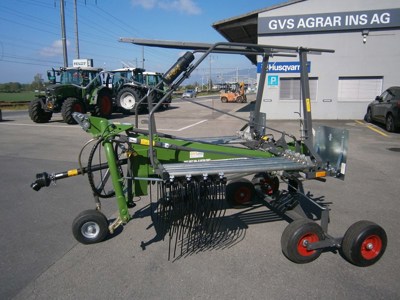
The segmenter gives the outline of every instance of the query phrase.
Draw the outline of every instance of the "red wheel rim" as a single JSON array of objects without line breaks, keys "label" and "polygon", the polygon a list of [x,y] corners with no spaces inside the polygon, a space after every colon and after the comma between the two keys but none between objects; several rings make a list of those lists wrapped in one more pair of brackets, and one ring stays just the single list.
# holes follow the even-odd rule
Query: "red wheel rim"
[{"label": "red wheel rim", "polygon": [[380,253],[383,245],[380,237],[376,235],[371,235],[366,238],[363,242],[361,246],[361,254],[364,259],[369,260],[376,258]]},{"label": "red wheel rim", "polygon": [[111,101],[109,97],[107,96],[103,96],[101,99],[101,103],[100,107],[102,114],[104,114],[106,115],[110,113],[112,108]]},{"label": "red wheel rim", "polygon": [[243,204],[247,203],[251,201],[251,197],[252,195],[251,191],[248,187],[242,186],[243,187],[238,188],[234,196],[234,199],[235,203],[239,204]]},{"label": "red wheel rim", "polygon": [[319,238],[317,234],[313,233],[307,233],[300,238],[297,245],[297,250],[300,255],[305,256],[309,256],[313,255],[316,251],[317,250],[309,250],[307,249],[307,245],[311,243],[318,242],[319,240]]},{"label": "red wheel rim", "polygon": [[277,183],[276,180],[274,178],[266,177],[260,182],[266,186],[265,191],[265,192],[267,195],[271,195],[275,193],[278,190],[279,186],[279,180]]},{"label": "red wheel rim", "polygon": [[78,112],[83,113],[83,109],[81,105],[81,104],[76,103],[76,104],[73,105],[73,110],[74,112]]}]

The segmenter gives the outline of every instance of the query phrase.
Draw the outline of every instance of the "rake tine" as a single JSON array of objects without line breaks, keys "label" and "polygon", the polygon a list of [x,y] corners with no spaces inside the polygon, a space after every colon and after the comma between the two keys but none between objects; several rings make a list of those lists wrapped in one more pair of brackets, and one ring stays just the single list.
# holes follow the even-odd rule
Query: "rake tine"
[{"label": "rake tine", "polygon": [[176,258],[180,247],[180,257],[209,249],[218,241],[220,228],[225,211],[224,206],[226,178],[216,177],[209,177],[205,175],[202,177],[193,178],[189,176],[185,178],[177,178],[172,182],[164,182],[160,183],[157,193],[159,200],[157,211],[157,215],[163,222],[163,229],[166,234],[168,231],[169,241],[168,260],[172,257]]}]

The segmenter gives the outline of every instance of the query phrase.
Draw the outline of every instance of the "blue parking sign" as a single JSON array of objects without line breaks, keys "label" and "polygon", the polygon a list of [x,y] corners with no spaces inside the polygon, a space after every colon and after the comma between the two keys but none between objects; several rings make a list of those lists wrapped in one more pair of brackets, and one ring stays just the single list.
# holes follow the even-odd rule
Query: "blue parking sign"
[{"label": "blue parking sign", "polygon": [[279,84],[279,76],[277,75],[268,75],[268,86],[278,86]]}]

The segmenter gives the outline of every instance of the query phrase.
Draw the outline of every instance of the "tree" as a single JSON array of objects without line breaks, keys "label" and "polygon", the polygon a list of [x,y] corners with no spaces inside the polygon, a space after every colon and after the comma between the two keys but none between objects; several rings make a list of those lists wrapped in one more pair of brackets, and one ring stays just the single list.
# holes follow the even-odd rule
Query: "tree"
[{"label": "tree", "polygon": [[42,74],[38,73],[34,76],[34,80],[31,84],[31,90],[40,90],[42,88],[43,84]]},{"label": "tree", "polygon": [[0,91],[8,93],[13,93],[20,92],[22,89],[22,85],[18,82],[9,82],[0,85]]}]

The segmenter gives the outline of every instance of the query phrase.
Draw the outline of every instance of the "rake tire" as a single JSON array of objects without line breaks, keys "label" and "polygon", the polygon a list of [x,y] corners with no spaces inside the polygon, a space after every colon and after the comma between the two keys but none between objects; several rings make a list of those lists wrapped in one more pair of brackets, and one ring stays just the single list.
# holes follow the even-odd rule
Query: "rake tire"
[{"label": "rake tire", "polygon": [[297,219],[291,223],[287,226],[282,234],[281,239],[281,245],[283,254],[291,261],[295,263],[302,264],[311,262],[318,258],[321,255],[322,249],[310,250],[307,249],[307,244],[320,241],[324,239],[324,233],[321,227],[316,223],[310,220],[306,219]]},{"label": "rake tire", "polygon": [[255,194],[255,188],[253,184],[249,180],[245,179],[239,179],[229,183],[226,187],[226,199],[231,205],[236,206],[245,206],[251,204]]},{"label": "rake tire", "polygon": [[349,227],[344,236],[342,242],[341,254],[346,260],[355,265],[361,267],[366,267],[375,264],[383,255],[386,249],[387,243],[387,236],[385,231],[381,226],[369,221],[362,220],[355,223]]},{"label": "rake tire", "polygon": [[74,220],[72,224],[72,231],[74,236],[77,241],[83,244],[91,244],[98,243],[104,240],[107,236],[109,231],[108,228],[108,221],[104,214],[97,210],[85,210],[78,215]]}]

